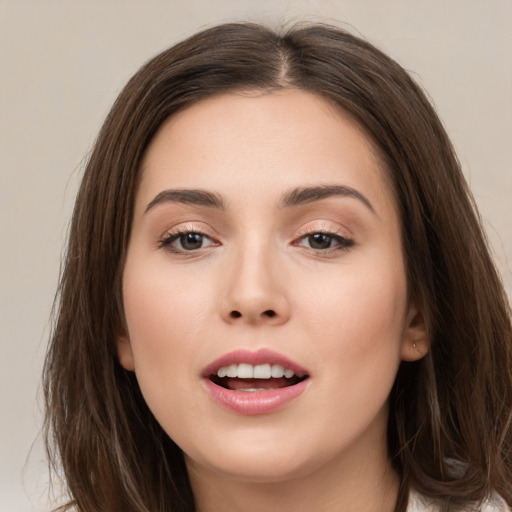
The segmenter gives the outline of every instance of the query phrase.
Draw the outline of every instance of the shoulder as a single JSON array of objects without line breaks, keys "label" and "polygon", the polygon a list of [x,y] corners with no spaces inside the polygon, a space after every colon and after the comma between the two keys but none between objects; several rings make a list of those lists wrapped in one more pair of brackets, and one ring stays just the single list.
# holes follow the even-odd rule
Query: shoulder
[{"label": "shoulder", "polygon": [[[407,512],[439,512],[440,508],[438,504],[426,498],[424,498],[414,491],[411,491],[408,505]],[[511,510],[500,496],[494,493],[490,498],[486,500],[478,510],[467,509],[463,512],[510,512]]]}]

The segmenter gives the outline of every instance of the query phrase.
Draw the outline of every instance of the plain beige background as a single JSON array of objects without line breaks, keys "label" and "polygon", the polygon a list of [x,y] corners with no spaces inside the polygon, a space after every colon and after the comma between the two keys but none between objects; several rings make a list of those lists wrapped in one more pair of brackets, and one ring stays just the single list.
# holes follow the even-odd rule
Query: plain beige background
[{"label": "plain beige background", "polygon": [[30,512],[48,510],[46,491],[47,477],[41,444],[37,437],[41,419],[40,402],[36,398],[48,332],[48,322],[68,222],[84,160],[102,121],[120,88],[145,60],[192,32],[218,22],[240,20],[262,21],[276,26],[285,21],[310,19],[350,25],[405,66],[429,92],[451,136],[481,212],[509,293],[512,297],[512,204],[512,0],[214,0],[103,0],[24,0],[0,1],[0,451],[0,512]]}]

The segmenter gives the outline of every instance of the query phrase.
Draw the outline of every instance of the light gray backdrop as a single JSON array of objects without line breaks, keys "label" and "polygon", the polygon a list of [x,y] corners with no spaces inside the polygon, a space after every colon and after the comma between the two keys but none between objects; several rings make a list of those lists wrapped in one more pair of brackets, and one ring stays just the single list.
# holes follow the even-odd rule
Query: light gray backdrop
[{"label": "light gray backdrop", "polygon": [[83,161],[102,121],[120,88],[146,59],[192,32],[218,22],[241,20],[261,21],[276,25],[284,21],[311,19],[347,23],[402,63],[430,93],[453,140],[479,206],[510,296],[512,291],[512,218],[512,0],[188,0],[33,0],[0,1],[0,427],[0,512],[31,512],[47,510],[46,496],[47,476],[41,444],[37,437],[41,419],[37,393],[48,332],[48,320],[59,269],[59,261]]}]

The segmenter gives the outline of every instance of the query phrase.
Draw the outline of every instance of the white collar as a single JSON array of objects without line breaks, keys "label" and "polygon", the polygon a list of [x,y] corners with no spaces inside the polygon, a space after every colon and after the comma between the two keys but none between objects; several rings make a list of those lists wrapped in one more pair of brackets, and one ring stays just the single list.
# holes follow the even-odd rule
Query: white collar
[{"label": "white collar", "polygon": [[[439,512],[440,508],[434,501],[420,496],[416,491],[411,491],[409,497],[407,512]],[[510,510],[505,502],[498,494],[494,493],[491,497],[484,502],[478,512],[510,512]]]}]

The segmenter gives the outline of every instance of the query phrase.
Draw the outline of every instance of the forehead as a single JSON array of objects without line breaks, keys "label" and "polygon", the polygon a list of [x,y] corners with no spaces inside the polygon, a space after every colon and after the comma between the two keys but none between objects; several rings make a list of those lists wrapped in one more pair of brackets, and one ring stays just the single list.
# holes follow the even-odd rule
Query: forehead
[{"label": "forehead", "polygon": [[243,92],[216,96],[197,102],[168,119],[161,127],[150,144],[143,161],[139,193],[147,198],[167,188],[207,188],[235,196],[244,190],[251,195],[307,185],[341,184],[355,188],[364,188],[369,195],[389,201],[392,194],[374,144],[355,120],[341,109],[315,94],[293,89],[265,93]]}]

